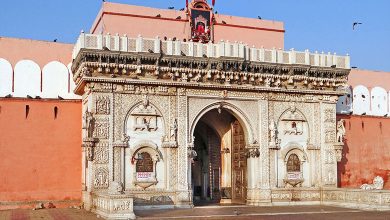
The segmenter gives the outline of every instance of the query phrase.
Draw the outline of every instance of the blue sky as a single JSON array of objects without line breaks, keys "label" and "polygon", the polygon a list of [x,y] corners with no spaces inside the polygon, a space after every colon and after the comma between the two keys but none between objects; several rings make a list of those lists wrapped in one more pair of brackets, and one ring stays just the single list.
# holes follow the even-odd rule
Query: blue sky
[{"label": "blue sky", "polygon": [[[256,18],[259,14],[263,19],[283,21],[285,25],[285,49],[295,48],[297,50],[303,50],[331,52],[343,55],[349,53],[351,57],[351,65],[363,69],[390,71],[390,0],[327,0],[323,1],[301,0],[216,0],[216,10],[221,14],[225,14]],[[0,0],[0,36],[37,39],[51,41],[56,38],[61,42],[74,43],[81,29],[88,30],[101,6],[101,0]],[[114,2],[164,8],[171,6],[178,8],[184,7],[186,0],[111,0]],[[352,25],[355,21],[364,23],[353,32]]]}]

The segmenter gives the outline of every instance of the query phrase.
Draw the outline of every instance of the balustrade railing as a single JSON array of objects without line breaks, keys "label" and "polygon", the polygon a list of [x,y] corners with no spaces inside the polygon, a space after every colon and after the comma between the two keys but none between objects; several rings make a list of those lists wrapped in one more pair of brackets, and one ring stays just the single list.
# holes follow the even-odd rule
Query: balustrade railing
[{"label": "balustrade railing", "polygon": [[346,69],[350,69],[350,56],[341,56],[329,53],[310,53],[308,49],[303,52],[292,49],[288,51],[273,48],[271,49],[248,47],[248,45],[238,42],[221,41],[217,43],[211,43],[206,44],[191,42],[175,41],[171,39],[166,40],[162,40],[158,37],[154,38],[143,38],[141,35],[136,38],[131,38],[124,36],[105,34],[107,35],[81,33],[75,45],[72,56],[73,60],[82,48],[88,49],[105,50],[127,52],[164,53],[165,55],[216,58],[221,57],[240,58],[245,60],[261,62],[287,64],[294,64],[315,66],[322,67],[332,67]]}]

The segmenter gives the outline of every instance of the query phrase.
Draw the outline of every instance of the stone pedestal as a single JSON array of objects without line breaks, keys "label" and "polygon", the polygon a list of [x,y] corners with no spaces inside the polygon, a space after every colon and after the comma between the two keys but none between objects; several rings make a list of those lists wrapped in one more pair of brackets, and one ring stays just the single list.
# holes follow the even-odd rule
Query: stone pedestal
[{"label": "stone pedestal", "polygon": [[93,193],[93,204],[94,208],[92,211],[106,219],[135,219],[136,217],[133,211],[133,200],[132,196],[124,194],[113,195],[102,193]]}]

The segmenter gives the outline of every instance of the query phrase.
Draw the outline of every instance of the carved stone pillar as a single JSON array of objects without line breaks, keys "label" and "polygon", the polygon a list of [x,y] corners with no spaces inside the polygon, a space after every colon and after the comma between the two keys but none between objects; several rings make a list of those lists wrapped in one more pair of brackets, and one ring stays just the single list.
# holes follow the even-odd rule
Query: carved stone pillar
[{"label": "carved stone pillar", "polygon": [[113,146],[113,165],[114,163],[113,172],[114,172],[113,177],[113,181],[110,185],[110,189],[109,190],[110,194],[120,194],[124,193],[124,182],[125,178],[124,167],[125,148],[129,147],[128,146],[129,137],[124,134],[123,133],[123,138],[119,141],[114,143]]},{"label": "carved stone pillar", "polygon": [[259,183],[260,192],[256,193],[258,196],[258,203],[267,203],[271,202],[270,178],[270,161],[269,138],[269,100],[259,100],[259,106],[261,118],[259,124],[260,122],[260,135],[259,133],[260,139],[260,163],[261,171],[258,175],[262,177]]},{"label": "carved stone pillar", "polygon": [[337,187],[337,166],[334,147],[334,143],[336,142],[336,109],[336,105],[329,103],[321,103],[321,107],[322,135],[322,142],[321,149],[322,159],[321,163],[322,167],[322,186],[331,187]]},{"label": "carved stone pillar", "polygon": [[177,206],[184,207],[188,207],[192,205],[191,198],[192,197],[190,185],[188,183],[188,171],[189,173],[188,164],[188,152],[187,139],[188,133],[187,135],[188,129],[187,121],[188,115],[188,99],[186,95],[186,89],[180,87],[177,91],[177,108],[178,106],[177,113],[178,117],[177,124],[179,133],[177,138],[178,140],[178,151],[177,160],[178,168],[177,166],[178,176],[178,181],[176,202]]},{"label": "carved stone pillar", "polygon": [[261,156],[260,151],[260,145],[259,145],[256,140],[253,144],[251,144],[246,147],[247,151],[247,169],[248,173],[247,174],[248,178],[247,189],[247,204],[250,205],[256,205],[257,201],[256,192],[258,190],[257,183],[257,179],[256,174],[258,161],[260,156]]}]

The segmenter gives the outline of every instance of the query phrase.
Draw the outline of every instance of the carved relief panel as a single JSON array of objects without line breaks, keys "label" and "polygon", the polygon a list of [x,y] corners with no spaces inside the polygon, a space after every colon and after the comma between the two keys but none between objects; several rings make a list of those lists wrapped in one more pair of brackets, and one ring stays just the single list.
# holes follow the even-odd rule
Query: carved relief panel
[{"label": "carved relief panel", "polygon": [[278,139],[280,137],[281,147],[285,146],[289,143],[298,143],[303,146],[305,146],[310,136],[309,133],[309,128],[308,123],[305,117],[296,107],[292,102],[286,111],[279,118],[277,131],[278,133]]},{"label": "carved relief panel", "polygon": [[99,189],[103,189],[108,188],[109,184],[109,172],[107,168],[108,167],[98,167],[95,169],[94,176],[93,180],[94,188]]},{"label": "carved relief panel", "polygon": [[161,114],[154,105],[151,104],[147,95],[144,95],[141,103],[136,104],[133,108],[129,113],[126,123],[126,133],[130,138],[130,147],[138,141],[149,140],[156,144],[161,145],[161,140],[164,135],[164,127],[163,118]]},{"label": "carved relief panel", "polygon": [[97,96],[96,99],[96,103],[95,101],[96,107],[95,105],[96,114],[106,115],[110,114],[110,98],[106,96]]},{"label": "carved relief panel", "polygon": [[108,119],[99,119],[101,120],[96,120],[95,125],[94,131],[94,135],[93,136],[97,138],[104,139],[108,139],[109,135],[109,123]]}]

